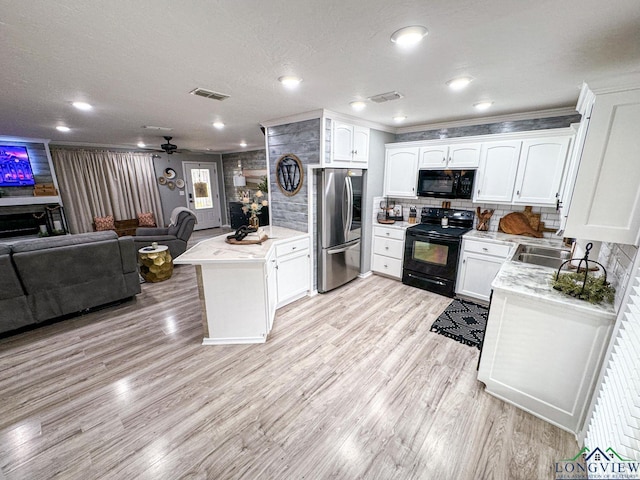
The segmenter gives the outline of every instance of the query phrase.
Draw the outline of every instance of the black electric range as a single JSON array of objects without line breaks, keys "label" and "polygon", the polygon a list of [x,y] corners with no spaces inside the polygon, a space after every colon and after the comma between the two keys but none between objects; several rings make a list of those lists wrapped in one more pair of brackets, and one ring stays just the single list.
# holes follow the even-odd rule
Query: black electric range
[{"label": "black electric range", "polygon": [[407,229],[405,239],[405,250],[402,281],[406,284],[451,297],[455,295],[455,287],[461,243],[461,237],[473,227],[474,217],[474,211],[438,208],[423,207],[421,217],[421,223]]}]

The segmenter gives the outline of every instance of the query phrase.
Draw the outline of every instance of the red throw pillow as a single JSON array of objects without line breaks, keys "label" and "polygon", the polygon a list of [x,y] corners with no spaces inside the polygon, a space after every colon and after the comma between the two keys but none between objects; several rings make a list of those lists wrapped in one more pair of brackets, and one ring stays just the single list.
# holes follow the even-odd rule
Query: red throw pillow
[{"label": "red throw pillow", "polygon": [[111,215],[103,217],[94,217],[95,230],[100,231],[115,230],[114,217]]},{"label": "red throw pillow", "polygon": [[153,213],[151,212],[148,212],[144,213],[139,213],[137,214],[138,220],[138,225],[141,227],[154,227],[156,226]]}]

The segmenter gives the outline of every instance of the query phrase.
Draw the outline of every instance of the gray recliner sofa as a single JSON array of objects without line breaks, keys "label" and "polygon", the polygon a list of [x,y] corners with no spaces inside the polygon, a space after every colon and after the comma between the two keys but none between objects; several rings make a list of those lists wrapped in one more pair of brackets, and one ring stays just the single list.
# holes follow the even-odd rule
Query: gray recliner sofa
[{"label": "gray recliner sofa", "polygon": [[175,258],[186,251],[187,247],[187,243],[194,229],[196,222],[196,217],[194,213],[183,207],[174,208],[175,214],[175,222],[167,228],[159,228],[141,227],[136,230],[136,234],[134,238],[136,250],[150,245],[155,241],[159,244],[168,246],[171,257]]},{"label": "gray recliner sofa", "polygon": [[132,236],[118,238],[114,231],[105,231],[18,241],[9,245],[0,245],[0,287],[4,287],[0,293],[0,332],[9,331],[30,324],[40,322],[131,297],[141,292],[137,267],[137,256]]}]

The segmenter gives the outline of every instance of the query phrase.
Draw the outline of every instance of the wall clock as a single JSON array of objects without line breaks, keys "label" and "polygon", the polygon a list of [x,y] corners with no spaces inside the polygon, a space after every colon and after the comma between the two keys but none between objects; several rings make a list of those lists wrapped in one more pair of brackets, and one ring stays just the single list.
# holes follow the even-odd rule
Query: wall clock
[{"label": "wall clock", "polygon": [[295,196],[300,190],[303,183],[303,168],[301,160],[296,155],[290,154],[284,154],[276,161],[276,179],[278,186],[284,195],[289,196]]}]

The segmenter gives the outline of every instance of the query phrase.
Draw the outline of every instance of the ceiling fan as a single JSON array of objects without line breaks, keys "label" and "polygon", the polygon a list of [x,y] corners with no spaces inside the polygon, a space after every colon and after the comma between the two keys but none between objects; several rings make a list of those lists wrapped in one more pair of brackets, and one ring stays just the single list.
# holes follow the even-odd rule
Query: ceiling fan
[{"label": "ceiling fan", "polygon": [[164,136],[163,138],[165,139],[167,143],[161,144],[160,147],[162,150],[168,154],[172,154],[178,149],[177,145],[173,144],[170,142],[172,138],[171,136]]}]

